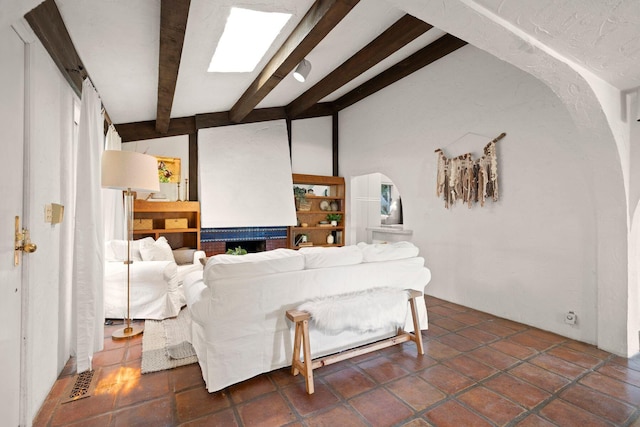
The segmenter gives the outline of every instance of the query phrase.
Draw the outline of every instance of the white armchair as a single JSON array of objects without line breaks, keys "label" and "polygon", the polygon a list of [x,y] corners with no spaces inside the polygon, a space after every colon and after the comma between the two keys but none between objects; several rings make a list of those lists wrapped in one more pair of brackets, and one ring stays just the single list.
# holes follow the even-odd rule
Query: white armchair
[{"label": "white armchair", "polygon": [[[132,242],[132,258],[133,262],[130,266],[131,280],[130,318],[158,320],[176,316],[185,304],[185,300],[182,288],[182,280],[189,272],[202,270],[203,266],[199,260],[205,256],[204,251],[185,250],[167,251],[168,243],[162,237],[155,241],[150,237]],[[106,318],[126,318],[127,302],[127,266],[124,262],[127,258],[127,241],[113,240],[106,243],[105,254],[104,306]]]}]

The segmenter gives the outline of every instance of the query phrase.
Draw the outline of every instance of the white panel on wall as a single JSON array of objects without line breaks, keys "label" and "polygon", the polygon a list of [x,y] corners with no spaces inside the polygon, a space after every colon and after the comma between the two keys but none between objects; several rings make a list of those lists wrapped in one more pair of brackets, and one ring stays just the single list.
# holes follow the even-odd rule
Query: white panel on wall
[{"label": "white panel on wall", "polygon": [[267,122],[222,127],[199,130],[198,136],[199,180],[199,199],[201,203],[201,223],[203,228],[224,227],[281,226],[297,224],[292,190],[293,186],[285,120]]},{"label": "white panel on wall", "polygon": [[332,117],[320,117],[310,119],[296,120],[292,121],[292,169],[294,173],[320,175],[333,175],[332,134]]}]

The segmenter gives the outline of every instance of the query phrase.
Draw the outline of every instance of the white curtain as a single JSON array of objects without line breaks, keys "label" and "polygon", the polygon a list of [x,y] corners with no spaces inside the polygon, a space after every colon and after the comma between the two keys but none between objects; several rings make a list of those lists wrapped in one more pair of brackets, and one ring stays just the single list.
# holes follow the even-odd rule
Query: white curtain
[{"label": "white curtain", "polygon": [[75,218],[73,257],[73,299],[76,355],[78,373],[90,370],[94,352],[102,349],[104,337],[103,278],[103,263],[104,237],[100,164],[104,145],[103,136],[103,124],[100,98],[89,80],[85,79],[83,84],[76,159]]},{"label": "white curtain", "polygon": [[[115,239],[122,240],[126,238],[124,217],[123,194],[122,190],[108,189],[103,189],[103,207],[104,217],[105,239],[106,241]],[[107,132],[105,144],[105,150],[121,150],[122,144],[121,139],[114,126],[110,125]]]}]

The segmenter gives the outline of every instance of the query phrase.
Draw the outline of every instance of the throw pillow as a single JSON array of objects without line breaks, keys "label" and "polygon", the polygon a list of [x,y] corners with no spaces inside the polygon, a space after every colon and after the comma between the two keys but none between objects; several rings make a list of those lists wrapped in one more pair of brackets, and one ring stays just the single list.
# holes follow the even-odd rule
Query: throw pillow
[{"label": "throw pillow", "polygon": [[[109,255],[106,259],[109,261],[126,261],[127,257],[127,240],[112,240],[107,243],[111,250],[106,253]],[[132,241],[131,246],[131,259],[134,261],[142,261],[140,250],[140,247],[148,243],[154,242],[153,237],[147,237],[142,239]]]},{"label": "throw pillow", "polygon": [[172,250],[165,237],[161,236],[154,242],[141,245],[140,250],[142,257],[142,261],[175,261]]},{"label": "throw pillow", "polygon": [[187,248],[180,248],[172,251],[177,265],[181,265],[192,264],[194,256],[195,249]]}]

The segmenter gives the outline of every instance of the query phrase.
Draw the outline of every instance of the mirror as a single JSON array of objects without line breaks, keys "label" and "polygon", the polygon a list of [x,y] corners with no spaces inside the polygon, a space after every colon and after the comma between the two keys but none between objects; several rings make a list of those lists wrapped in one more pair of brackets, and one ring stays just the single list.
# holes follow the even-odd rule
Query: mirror
[{"label": "mirror", "polygon": [[380,222],[382,225],[403,224],[402,211],[402,205],[401,198],[396,186],[384,175],[381,174],[380,207]]}]

